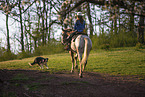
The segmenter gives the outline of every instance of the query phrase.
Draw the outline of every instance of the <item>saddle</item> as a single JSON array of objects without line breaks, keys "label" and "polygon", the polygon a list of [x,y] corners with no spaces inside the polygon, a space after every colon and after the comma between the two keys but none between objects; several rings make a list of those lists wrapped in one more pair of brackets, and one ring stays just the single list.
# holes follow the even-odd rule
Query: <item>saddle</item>
[{"label": "saddle", "polygon": [[75,39],[80,35],[87,35],[88,37],[88,34],[80,32],[76,32],[76,34],[72,37],[72,41],[75,42]]}]

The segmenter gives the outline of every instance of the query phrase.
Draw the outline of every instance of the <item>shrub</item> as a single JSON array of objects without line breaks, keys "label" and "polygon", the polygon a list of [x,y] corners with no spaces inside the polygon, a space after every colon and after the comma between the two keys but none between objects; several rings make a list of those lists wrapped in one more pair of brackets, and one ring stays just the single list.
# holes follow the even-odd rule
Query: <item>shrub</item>
[{"label": "shrub", "polygon": [[109,44],[103,44],[99,46],[101,47],[100,48],[102,49],[109,50],[110,46]]},{"label": "shrub", "polygon": [[126,47],[135,46],[137,42],[137,37],[134,33],[130,31],[126,31],[125,29],[121,29],[118,33],[111,32],[105,33],[107,32],[99,33],[99,35],[95,35],[91,38],[93,47],[93,49],[99,48],[104,49],[108,49],[112,47],[112,48],[121,47]]},{"label": "shrub", "polygon": [[34,56],[29,52],[22,51],[24,52],[19,52],[17,56],[18,59],[26,58]]},{"label": "shrub", "polygon": [[145,45],[142,44],[138,42],[136,45],[136,49],[141,49],[145,48]]},{"label": "shrub", "polygon": [[49,42],[47,45],[43,46],[41,46],[37,47],[35,51],[34,52],[35,57],[36,56],[43,55],[47,55],[51,54],[60,53],[64,51],[63,46],[60,42],[54,42],[56,43]]},{"label": "shrub", "polygon": [[0,61],[4,61],[16,59],[17,57],[15,54],[10,51],[8,51],[4,48],[1,48],[0,51]]}]

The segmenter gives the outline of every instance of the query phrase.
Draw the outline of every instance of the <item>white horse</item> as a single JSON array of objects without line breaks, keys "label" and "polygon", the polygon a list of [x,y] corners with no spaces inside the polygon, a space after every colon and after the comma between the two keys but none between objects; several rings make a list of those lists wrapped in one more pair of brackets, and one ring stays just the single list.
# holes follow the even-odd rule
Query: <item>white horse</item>
[{"label": "white horse", "polygon": [[[74,70],[74,59],[75,61],[75,68],[76,68],[78,67],[77,62],[77,56],[79,59],[80,69],[79,76],[80,78],[84,77],[82,75],[82,73],[84,70],[86,66],[88,57],[92,47],[92,43],[90,38],[86,35],[78,35],[76,39],[74,40],[76,41],[72,40],[71,41],[71,50],[69,52],[71,56],[72,63],[72,67],[71,72],[75,71]],[[63,30],[62,33],[62,43],[64,44],[66,43],[66,39],[68,36],[69,34],[70,36],[70,31],[66,30]],[[75,57],[74,56],[75,51],[77,53]],[[83,53],[84,55],[82,59],[82,57]],[[82,65],[83,63],[83,67],[82,69]]]}]

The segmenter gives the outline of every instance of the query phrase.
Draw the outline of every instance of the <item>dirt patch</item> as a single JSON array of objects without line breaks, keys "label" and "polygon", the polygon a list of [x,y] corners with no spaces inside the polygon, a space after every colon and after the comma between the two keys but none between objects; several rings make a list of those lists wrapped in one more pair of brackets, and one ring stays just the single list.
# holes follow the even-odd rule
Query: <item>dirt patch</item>
[{"label": "dirt patch", "polygon": [[144,80],[140,80],[139,81],[138,76],[113,76],[105,74],[96,73],[92,72],[84,72],[83,74],[84,78],[79,78],[78,75],[69,73],[70,72],[58,72],[54,74],[50,74],[49,72],[45,72],[30,70],[0,70],[0,97],[50,97],[144,97],[145,93],[145,82]]}]

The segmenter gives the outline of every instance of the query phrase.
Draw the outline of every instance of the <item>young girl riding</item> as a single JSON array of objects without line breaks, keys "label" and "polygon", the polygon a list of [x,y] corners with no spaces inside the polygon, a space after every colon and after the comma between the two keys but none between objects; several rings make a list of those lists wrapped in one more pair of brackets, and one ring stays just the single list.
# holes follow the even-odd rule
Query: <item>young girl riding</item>
[{"label": "young girl riding", "polygon": [[85,24],[85,22],[83,18],[83,14],[80,12],[77,13],[77,17],[74,27],[74,29],[76,31],[72,31],[72,32],[68,38],[67,39],[68,42],[66,47],[63,49],[70,50],[70,45],[72,37],[77,34],[84,34]]}]

